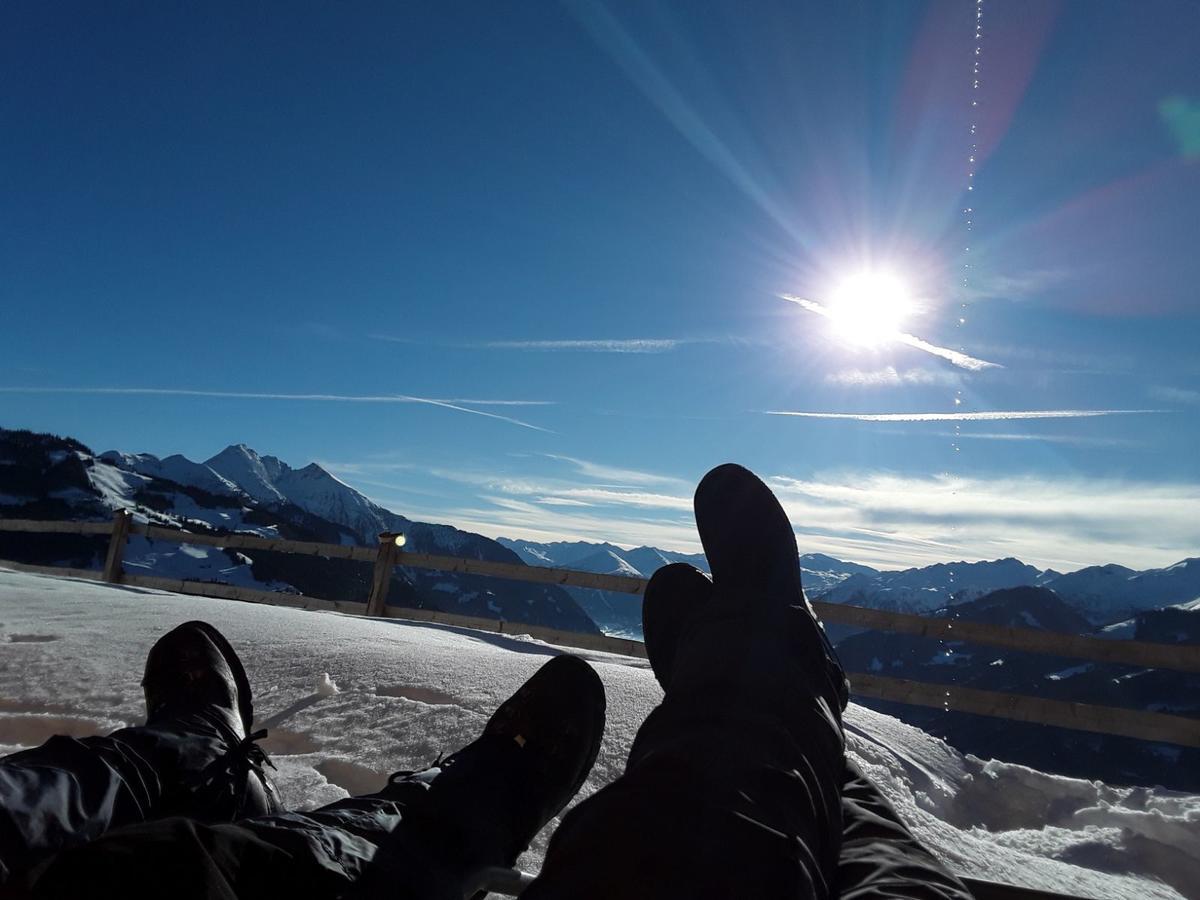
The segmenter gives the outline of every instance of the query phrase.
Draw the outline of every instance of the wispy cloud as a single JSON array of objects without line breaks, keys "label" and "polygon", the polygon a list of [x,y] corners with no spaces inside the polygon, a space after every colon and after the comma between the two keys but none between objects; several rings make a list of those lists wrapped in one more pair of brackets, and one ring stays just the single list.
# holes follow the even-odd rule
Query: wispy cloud
[{"label": "wispy cloud", "polygon": [[[838,472],[803,479],[781,476],[767,478],[794,526],[801,552],[820,552],[888,569],[965,559],[970,561],[1016,556],[1032,564],[1066,570],[1113,561],[1140,568],[1170,564],[1195,553],[1200,543],[1200,521],[1193,513],[1200,504],[1200,484],[1036,476],[984,478],[915,477],[876,472]],[[414,518],[446,522],[486,535],[546,540],[608,541],[623,546],[646,544],[692,553],[699,549],[694,523],[682,496],[659,501],[646,494],[647,503],[665,503],[663,508],[620,502],[595,505],[561,490],[549,496],[531,492],[537,486],[527,482],[521,492],[483,491],[461,504],[422,510],[407,504],[402,511]]]},{"label": "wispy cloud", "polygon": [[247,400],[365,403],[408,404],[424,404],[496,420],[540,432],[553,433],[551,430],[519,419],[473,408],[466,404],[487,405],[542,405],[542,401],[482,401],[450,400],[403,395],[349,395],[343,394],[222,391],[166,388],[70,387],[22,387],[0,386],[0,393],[19,394],[51,394],[194,397]]},{"label": "wispy cloud", "polygon": [[1150,389],[1150,395],[1157,400],[1171,403],[1192,404],[1200,404],[1200,391],[1169,386],[1155,386]]},{"label": "wispy cloud", "polygon": [[[962,352],[932,344],[914,335],[898,332],[891,338],[892,342],[903,344],[946,360],[956,366],[971,371],[978,371],[994,368],[1004,368],[1000,364],[977,358]],[[808,311],[829,318],[830,309],[820,302],[787,294],[780,294],[781,299],[791,302]]]},{"label": "wispy cloud", "polygon": [[494,399],[455,398],[441,399],[441,402],[473,406],[519,406],[530,407],[559,405],[559,401],[537,400]]},{"label": "wispy cloud", "polygon": [[567,463],[574,467],[578,473],[586,477],[602,481],[636,485],[663,484],[685,485],[683,480],[673,476],[669,476],[599,463],[566,455],[542,453],[545,458]]},{"label": "wispy cloud", "polygon": [[1145,442],[1131,439],[1077,435],[1055,435],[1018,432],[973,432],[934,432],[934,436],[960,440],[983,440],[1029,442],[1092,447],[1138,447],[1145,446]]},{"label": "wispy cloud", "polygon": [[[876,471],[832,471],[799,478],[781,474],[766,479],[787,510],[803,552],[819,552],[891,569],[938,562],[1016,556],[1036,565],[1067,569],[1112,561],[1141,568],[1169,564],[1193,554],[1200,543],[1200,483],[1181,481],[1160,482],[1033,474],[983,477],[913,476]],[[646,544],[694,553],[699,547],[691,510],[692,482],[679,479],[679,487],[612,486],[589,483],[591,476],[607,478],[623,470],[591,463],[590,475],[564,479],[423,466],[405,462],[404,487],[397,490],[398,510],[417,520],[445,522],[487,535],[546,540],[608,541],[623,546]],[[411,484],[428,485],[417,477],[418,472],[446,484],[445,497],[424,508],[405,491]],[[390,492],[372,474],[386,462],[341,465],[337,470],[354,482],[361,470],[383,489],[369,492],[386,506]]]},{"label": "wispy cloud", "polygon": [[[1016,556],[1037,565],[1068,569],[1110,561],[1138,567],[1169,564],[1192,554],[1200,543],[1200,520],[1193,513],[1200,501],[1200,484],[1041,476],[973,478],[947,476],[911,477],[877,473],[836,473],[813,479],[778,477],[768,479],[801,536],[801,547],[825,547],[834,555],[891,566],[965,558],[969,560]],[[819,534],[806,538],[812,524],[819,527]]]},{"label": "wispy cloud", "polygon": [[1146,409],[1135,409],[1115,410],[1057,410],[953,412],[947,413],[927,412],[882,413],[876,414],[770,410],[764,411],[767,415],[874,422],[924,422],[1021,420],[1083,418],[1118,415],[1162,413],[1166,410]]},{"label": "wispy cloud", "polygon": [[[613,339],[500,340],[473,342],[440,342],[439,346],[464,349],[504,350],[542,352],[566,352],[628,354],[657,354],[670,352],[683,345],[717,343],[734,340],[722,338],[663,338],[633,337]],[[388,342],[408,344],[418,343],[412,338],[375,333],[368,336],[373,339]]]},{"label": "wispy cloud", "polygon": [[844,370],[827,374],[823,380],[828,384],[843,386],[860,386],[865,387],[915,385],[936,385],[952,387],[962,385],[962,376],[954,372],[916,368],[900,371],[893,367],[889,366],[882,369],[867,371],[855,369]]},{"label": "wispy cloud", "polygon": [[1014,273],[993,273],[980,278],[968,292],[968,298],[973,299],[1003,298],[1008,299],[1023,299],[1031,297],[1070,280],[1073,273],[1066,269],[1035,269]]},{"label": "wispy cloud", "polygon": [[672,351],[682,344],[692,342],[679,339],[637,338],[628,339],[572,340],[541,340],[492,341],[481,345],[490,349],[542,351],[554,351],[633,354],[661,353]]}]

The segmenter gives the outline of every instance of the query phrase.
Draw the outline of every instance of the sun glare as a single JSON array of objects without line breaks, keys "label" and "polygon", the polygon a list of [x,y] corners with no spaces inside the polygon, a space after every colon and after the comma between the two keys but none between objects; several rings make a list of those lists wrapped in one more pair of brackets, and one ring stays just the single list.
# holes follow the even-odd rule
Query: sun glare
[{"label": "sun glare", "polygon": [[875,346],[895,338],[901,333],[902,325],[914,309],[907,286],[892,273],[867,271],[845,279],[834,291],[826,305],[827,315],[839,337],[850,343],[867,347]]}]

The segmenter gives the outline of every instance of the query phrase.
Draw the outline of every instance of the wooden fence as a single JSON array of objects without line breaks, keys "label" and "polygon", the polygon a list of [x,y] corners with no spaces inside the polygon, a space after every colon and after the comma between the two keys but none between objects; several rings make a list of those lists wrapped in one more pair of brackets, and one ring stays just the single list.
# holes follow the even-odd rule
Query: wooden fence
[{"label": "wooden fence", "polygon": [[[406,619],[502,633],[527,635],[559,646],[645,657],[645,646],[639,641],[565,631],[527,624],[385,605],[390,578],[395,565],[640,595],[646,586],[645,579],[408,552],[402,548],[402,535],[382,534],[377,548],[294,541],[244,534],[199,534],[154,525],[134,523],[128,511],[118,511],[111,523],[59,522],[14,519],[0,520],[0,531],[108,535],[110,540],[103,570],[79,570],[0,563],[16,569],[61,574],[190,594],[292,607]],[[276,551],[374,563],[372,586],[365,604],[217,584],[123,573],[122,554],[130,534],[152,539],[233,549]],[[1200,719],[894,678],[879,675],[851,673],[852,691],[857,696],[1200,748]],[[920,616],[817,601],[813,604],[824,621],[874,629],[988,645],[1013,650],[1142,667],[1200,673],[1200,647],[1098,638]]]}]

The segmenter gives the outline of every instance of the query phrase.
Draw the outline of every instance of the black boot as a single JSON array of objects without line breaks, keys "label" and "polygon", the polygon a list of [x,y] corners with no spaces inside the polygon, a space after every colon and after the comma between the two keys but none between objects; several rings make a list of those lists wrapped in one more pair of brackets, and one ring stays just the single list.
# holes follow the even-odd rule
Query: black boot
[{"label": "black boot", "polygon": [[163,792],[161,815],[181,815],[207,822],[225,822],[279,812],[275,789],[263,767],[274,767],[255,741],[267,735],[265,731],[250,733],[253,720],[252,694],[245,670],[234,649],[213,625],[194,620],[171,630],[155,644],[148,655],[143,682],[148,714],[144,729],[129,729],[129,740],[145,750],[162,772]]},{"label": "black boot", "polygon": [[[712,574],[712,589],[699,615],[661,617],[678,621],[680,635],[723,621],[730,625],[757,631],[767,644],[772,634],[788,649],[784,656],[793,659],[814,681],[814,687],[838,714],[848,703],[849,686],[837,656],[814,611],[804,595],[795,536],[785,512],[767,485],[746,468],[735,464],[725,464],[712,469],[699,484],[693,498],[697,528]],[[657,599],[672,606],[687,607],[678,597],[682,588],[701,598],[704,588],[694,579],[674,572]],[[657,611],[648,612],[653,621]]]},{"label": "black boot", "polygon": [[577,657],[565,655],[552,658],[494,713],[479,739],[421,773],[398,773],[378,796],[401,806],[402,822],[383,844],[355,890],[354,897],[421,898],[425,900],[459,899],[482,887],[477,878],[487,867],[511,867],[540,829],[572,799],[588,776],[598,752],[605,722],[605,694],[599,678],[589,665]]},{"label": "black boot", "polygon": [[713,583],[703,572],[686,563],[674,563],[660,568],[653,573],[644,591],[642,609],[643,637],[648,658],[657,680],[664,691],[668,690],[676,652],[681,635],[686,629],[691,618],[710,603],[713,595]]}]

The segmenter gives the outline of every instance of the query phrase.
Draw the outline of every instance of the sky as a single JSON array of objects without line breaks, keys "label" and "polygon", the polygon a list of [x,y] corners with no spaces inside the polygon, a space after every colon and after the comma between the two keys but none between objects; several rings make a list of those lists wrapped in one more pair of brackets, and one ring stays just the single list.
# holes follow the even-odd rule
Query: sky
[{"label": "sky", "polygon": [[[1184,0],[954,0],[950,2],[564,2],[497,5],[450,2],[431,4],[207,5],[10,3],[0,13],[0,425],[69,434],[94,447],[204,459],[237,442],[301,467],[313,460],[395,512],[497,536],[597,540],[696,551],[690,492],[710,466],[736,460],[767,478],[791,515],[801,550],[887,567],[1014,556],[1062,571],[1110,561],[1144,569],[1200,554],[1200,218],[1200,68],[1193,63],[1200,5]],[[873,286],[865,307],[842,302],[864,278]]]}]

